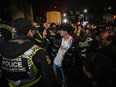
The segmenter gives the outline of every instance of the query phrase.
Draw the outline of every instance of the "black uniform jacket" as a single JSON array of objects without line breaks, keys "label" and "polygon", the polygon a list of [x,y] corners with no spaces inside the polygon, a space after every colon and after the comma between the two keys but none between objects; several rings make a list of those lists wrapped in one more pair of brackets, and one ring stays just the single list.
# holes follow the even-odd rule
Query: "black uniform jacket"
[{"label": "black uniform jacket", "polygon": [[[41,85],[41,87],[53,87],[54,75],[50,61],[50,57],[49,59],[48,54],[45,50],[39,50],[33,57],[32,59],[34,63],[42,77],[40,82],[44,85]],[[35,43],[32,41],[28,39],[23,43],[20,43],[20,44],[16,41],[17,42],[13,41],[15,42],[10,41],[5,43],[1,46],[0,52],[2,57],[8,58],[10,59],[11,58],[15,58],[21,55],[32,47]],[[28,77],[24,74],[14,73],[8,72],[3,73],[5,74],[6,78],[14,80],[14,81],[27,78]],[[2,59],[1,57],[0,61],[2,61]]]}]

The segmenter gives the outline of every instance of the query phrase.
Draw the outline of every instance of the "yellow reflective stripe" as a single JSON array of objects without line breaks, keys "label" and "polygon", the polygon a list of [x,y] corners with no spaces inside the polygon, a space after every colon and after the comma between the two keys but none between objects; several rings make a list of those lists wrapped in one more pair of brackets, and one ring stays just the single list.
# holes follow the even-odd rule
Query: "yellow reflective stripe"
[{"label": "yellow reflective stripe", "polygon": [[13,39],[14,35],[15,34],[13,34],[11,29],[12,29],[9,25],[5,24],[0,24],[0,28],[3,28],[11,32],[12,36]]},{"label": "yellow reflective stripe", "polygon": [[34,52],[30,57],[31,63],[33,66],[34,71],[38,72],[38,70],[34,63],[33,64],[32,58],[36,53],[38,51],[42,49],[44,50],[46,49],[40,48],[36,49],[35,48]]},{"label": "yellow reflective stripe", "polygon": [[35,39],[37,42],[41,43],[41,40]]},{"label": "yellow reflective stripe", "polygon": [[11,27],[9,25],[5,24],[0,24],[0,28],[4,28],[10,31],[11,31]]},{"label": "yellow reflective stripe", "polygon": [[12,36],[12,40],[14,37],[14,35],[11,31]]},{"label": "yellow reflective stripe", "polygon": [[22,86],[19,87],[30,87],[34,85],[35,84],[40,81],[41,75],[40,77],[33,81],[26,84]]},{"label": "yellow reflective stripe", "polygon": [[41,39],[42,39],[42,36],[38,30],[37,32]]},{"label": "yellow reflective stripe", "polygon": [[12,33],[12,39],[14,39],[14,33]]},{"label": "yellow reflective stripe", "polygon": [[[42,39],[42,36],[38,30],[37,33],[40,38],[41,39]],[[41,43],[41,40],[37,39],[36,37],[35,39],[36,41],[40,43]]]},{"label": "yellow reflective stripe", "polygon": [[[33,81],[19,87],[30,87],[37,83],[37,81],[38,83],[41,77],[40,75],[40,77]],[[9,81],[9,86],[12,87],[17,87],[15,86],[11,83]]]},{"label": "yellow reflective stripe", "polygon": [[[35,72],[38,72],[38,70],[33,61],[32,62],[32,58],[36,53],[36,52],[42,49],[45,50],[44,48],[39,48],[35,49],[33,54],[30,56],[30,61],[31,59],[32,66]],[[22,86],[19,87],[30,87],[36,83],[39,82],[39,81],[41,77],[40,75],[40,77],[33,81],[26,84]],[[15,86],[9,82],[9,86],[12,87],[17,87]],[[20,55],[19,58],[21,57]]]},{"label": "yellow reflective stripe", "polygon": [[15,86],[9,82],[9,86],[12,87],[17,87]]}]

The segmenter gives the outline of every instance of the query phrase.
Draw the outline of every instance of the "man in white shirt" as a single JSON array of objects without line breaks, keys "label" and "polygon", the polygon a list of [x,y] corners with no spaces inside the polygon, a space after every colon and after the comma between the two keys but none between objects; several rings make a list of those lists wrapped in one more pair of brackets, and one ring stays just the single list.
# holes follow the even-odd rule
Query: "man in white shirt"
[{"label": "man in white shirt", "polygon": [[62,82],[62,87],[66,86],[65,85],[65,79],[63,70],[62,66],[62,62],[65,54],[70,47],[71,47],[72,43],[72,38],[70,34],[68,33],[72,30],[70,30],[71,25],[69,24],[61,24],[61,28],[60,26],[61,29],[60,34],[63,38],[62,37],[62,41],[57,53],[55,58],[54,59],[53,64],[53,68],[56,75],[56,77],[59,73],[58,72],[62,73],[61,74]]}]

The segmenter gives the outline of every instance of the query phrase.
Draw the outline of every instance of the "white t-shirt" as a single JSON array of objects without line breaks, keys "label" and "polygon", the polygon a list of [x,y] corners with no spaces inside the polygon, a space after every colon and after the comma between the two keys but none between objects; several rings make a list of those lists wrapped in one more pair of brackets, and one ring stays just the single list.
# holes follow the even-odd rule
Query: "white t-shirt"
[{"label": "white t-shirt", "polygon": [[62,62],[64,55],[66,52],[70,47],[72,43],[72,37],[71,37],[66,41],[65,42],[63,37],[62,40],[62,42],[57,54],[54,60],[54,63],[59,66],[62,66]]}]

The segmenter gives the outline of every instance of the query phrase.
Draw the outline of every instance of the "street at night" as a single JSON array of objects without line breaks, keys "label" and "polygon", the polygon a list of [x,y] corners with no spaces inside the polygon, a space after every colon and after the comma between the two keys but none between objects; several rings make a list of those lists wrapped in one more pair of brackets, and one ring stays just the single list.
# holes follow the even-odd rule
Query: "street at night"
[{"label": "street at night", "polygon": [[115,3],[116,5],[116,0],[1,0],[0,7],[0,67],[0,87],[116,87],[116,8]]}]

